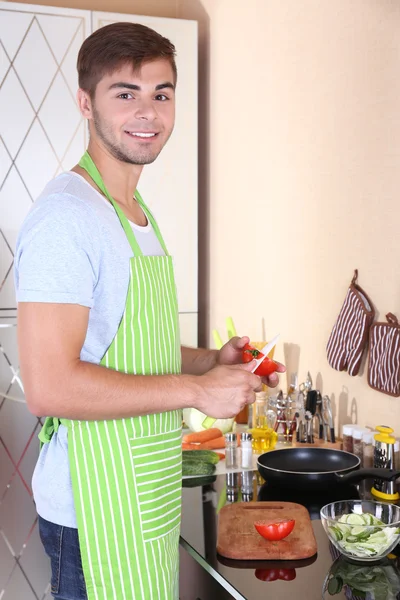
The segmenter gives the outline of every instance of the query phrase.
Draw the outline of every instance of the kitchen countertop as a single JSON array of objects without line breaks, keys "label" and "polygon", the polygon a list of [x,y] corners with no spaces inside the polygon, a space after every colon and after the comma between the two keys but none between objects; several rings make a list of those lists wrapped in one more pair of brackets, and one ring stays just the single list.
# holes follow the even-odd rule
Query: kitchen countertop
[{"label": "kitchen countertop", "polygon": [[[328,490],[322,495],[304,493],[272,487],[263,481],[258,472],[254,472],[248,476],[253,480],[253,493],[243,494],[242,473],[218,475],[211,484],[183,489],[181,545],[232,597],[238,600],[259,600],[272,597],[277,600],[295,597],[300,600],[335,599],[359,600],[363,598],[370,600],[386,600],[400,598],[400,559],[386,560],[377,566],[370,563],[353,564],[345,560],[330,543],[323,529],[319,516],[319,511],[322,506],[332,501],[362,498],[370,499],[371,480],[363,482],[358,486],[347,487],[343,486]],[[243,561],[228,561],[216,553],[218,518],[217,509],[223,502],[226,494],[226,502],[267,500],[296,502],[305,506],[309,510],[318,547],[317,557],[295,564],[295,578],[291,580],[260,581],[255,574],[256,567],[266,569],[276,567],[265,562],[261,565],[255,564],[247,564]],[[334,572],[348,582],[357,577],[364,587],[368,577],[373,577],[377,583],[368,590],[368,595],[359,592],[354,596],[345,584],[340,591],[337,576],[330,584],[329,591],[325,589]],[[383,582],[388,575],[394,583],[395,594],[390,597]],[[294,568],[289,561],[277,567]],[[264,576],[274,577],[274,572],[264,572]],[[394,552],[400,555],[400,544]],[[290,571],[285,573],[293,578],[294,572]]]}]

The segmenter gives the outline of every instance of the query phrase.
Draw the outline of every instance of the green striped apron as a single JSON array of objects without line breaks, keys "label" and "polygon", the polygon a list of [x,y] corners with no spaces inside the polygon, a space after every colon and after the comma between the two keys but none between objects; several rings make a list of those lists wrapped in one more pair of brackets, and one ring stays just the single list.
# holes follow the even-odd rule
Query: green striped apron
[{"label": "green striped apron", "polygon": [[[88,600],[177,600],[179,595],[178,559],[181,507],[181,411],[175,410],[125,419],[104,421],[82,421],[48,418],[40,435],[41,442],[48,442],[59,421],[68,427],[69,458],[81,553]],[[130,261],[130,280],[124,313],[116,335],[101,361],[102,366],[129,374],[158,374],[181,373],[181,358],[177,301],[172,262],[154,218],[137,193],[137,199],[149,220],[165,252],[165,256],[143,256],[127,218],[108,192],[97,169],[87,151],[79,164],[90,176],[114,207],[134,254]]]}]

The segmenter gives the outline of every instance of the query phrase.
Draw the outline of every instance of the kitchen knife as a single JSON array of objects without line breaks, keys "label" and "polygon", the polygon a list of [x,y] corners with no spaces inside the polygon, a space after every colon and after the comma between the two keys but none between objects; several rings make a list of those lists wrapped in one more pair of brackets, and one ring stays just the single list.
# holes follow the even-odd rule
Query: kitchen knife
[{"label": "kitchen knife", "polygon": [[278,341],[280,337],[280,333],[271,340],[271,341],[264,346],[260,352],[264,355],[259,359],[258,359],[256,364],[254,368],[253,368],[251,372],[254,373],[263,361],[267,356],[270,351],[274,348]]}]

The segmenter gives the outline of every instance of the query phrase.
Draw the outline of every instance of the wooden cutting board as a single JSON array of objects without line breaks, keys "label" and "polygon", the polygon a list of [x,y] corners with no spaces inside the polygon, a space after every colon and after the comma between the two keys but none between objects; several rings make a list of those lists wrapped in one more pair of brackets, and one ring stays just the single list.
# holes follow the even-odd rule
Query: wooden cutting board
[{"label": "wooden cutting board", "polygon": [[[219,513],[217,552],[224,557],[239,560],[295,560],[307,558],[315,555],[317,551],[317,546],[308,511],[304,506],[295,503],[285,502],[242,502],[224,506]],[[275,542],[265,540],[255,529],[254,522],[258,520],[277,520],[286,519],[295,519],[295,525],[291,534],[282,540]]]}]

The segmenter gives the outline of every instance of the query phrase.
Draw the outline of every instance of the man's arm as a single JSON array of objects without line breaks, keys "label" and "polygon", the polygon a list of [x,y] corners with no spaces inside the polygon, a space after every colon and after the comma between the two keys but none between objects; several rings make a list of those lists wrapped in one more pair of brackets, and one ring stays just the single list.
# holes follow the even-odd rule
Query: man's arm
[{"label": "man's arm", "polygon": [[181,347],[182,359],[182,373],[186,374],[199,375],[204,374],[216,366],[218,363],[219,350],[209,350],[198,348],[192,348],[183,346]]},{"label": "man's arm", "polygon": [[80,361],[80,354],[87,332],[89,309],[75,304],[29,303],[21,302],[18,306],[18,340],[21,371],[27,403],[31,412],[39,416],[54,416],[74,419],[93,420],[126,418],[138,415],[149,414],[187,407],[194,407],[217,418],[225,418],[236,415],[244,405],[254,401],[254,391],[261,388],[260,378],[249,372],[253,363],[240,367],[217,366],[204,376],[187,375],[129,375],[86,362]]}]

